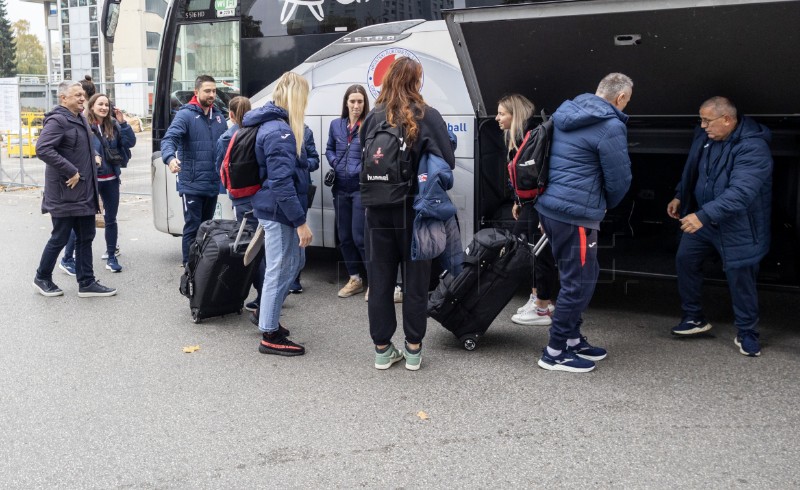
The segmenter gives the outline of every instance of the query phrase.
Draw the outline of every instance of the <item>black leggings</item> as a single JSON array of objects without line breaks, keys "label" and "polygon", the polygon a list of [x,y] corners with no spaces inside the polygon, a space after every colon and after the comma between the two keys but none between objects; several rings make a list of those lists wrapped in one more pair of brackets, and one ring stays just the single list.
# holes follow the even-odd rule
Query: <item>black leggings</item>
[{"label": "black leggings", "polygon": [[[534,260],[532,265],[533,285],[536,289],[538,298],[544,300],[554,300],[558,290],[558,276],[550,243],[548,243]],[[539,215],[532,203],[526,203],[521,208],[519,218],[514,227],[513,233],[518,236],[525,235],[525,239],[533,245],[541,237],[542,233],[539,229]]]}]

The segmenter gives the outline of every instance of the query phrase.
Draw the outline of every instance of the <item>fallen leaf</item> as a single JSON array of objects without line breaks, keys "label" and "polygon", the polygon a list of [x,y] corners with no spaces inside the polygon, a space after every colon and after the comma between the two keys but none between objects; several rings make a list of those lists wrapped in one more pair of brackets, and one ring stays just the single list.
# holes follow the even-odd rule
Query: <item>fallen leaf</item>
[{"label": "fallen leaf", "polygon": [[423,411],[419,411],[416,415],[422,420],[428,420],[429,418],[428,414],[427,413]]},{"label": "fallen leaf", "polygon": [[194,345],[196,346],[187,346],[183,348],[183,352],[186,353],[192,353],[198,350],[200,350],[200,346],[198,345]]}]

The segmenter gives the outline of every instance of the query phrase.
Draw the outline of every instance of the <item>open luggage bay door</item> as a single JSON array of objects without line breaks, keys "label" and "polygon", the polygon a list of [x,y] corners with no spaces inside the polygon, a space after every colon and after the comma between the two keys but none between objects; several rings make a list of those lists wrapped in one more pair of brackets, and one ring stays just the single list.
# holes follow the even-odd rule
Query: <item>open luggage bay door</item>
[{"label": "open luggage bay door", "polygon": [[800,198],[800,90],[800,1],[710,0],[585,0],[581,1],[553,1],[446,11],[445,18],[466,82],[472,104],[478,118],[476,141],[476,221],[485,226],[501,226],[508,220],[510,200],[503,169],[504,147],[497,124],[493,121],[499,98],[508,93],[521,93],[533,101],[537,108],[552,113],[563,101],[594,90],[602,77],[613,71],[629,75],[635,84],[631,103],[627,106],[629,147],[635,178],[627,198],[616,210],[610,210],[602,226],[603,246],[611,248],[600,255],[603,268],[631,274],[674,276],[674,255],[677,244],[677,221],[668,218],[664,209],[673,196],[691,143],[700,104],[712,95],[726,95],[736,103],[740,113],[752,116],[772,130],[774,169],[772,250],[762,263],[761,283],[800,287]]}]

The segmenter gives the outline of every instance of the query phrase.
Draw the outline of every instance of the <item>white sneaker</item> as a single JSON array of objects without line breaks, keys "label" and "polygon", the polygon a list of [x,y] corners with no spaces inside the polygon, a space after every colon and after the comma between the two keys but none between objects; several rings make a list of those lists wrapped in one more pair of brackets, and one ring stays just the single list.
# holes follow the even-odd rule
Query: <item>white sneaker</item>
[{"label": "white sneaker", "polygon": [[399,285],[395,287],[394,292],[394,303],[402,303],[403,301],[403,293],[401,288]]},{"label": "white sneaker", "polygon": [[533,294],[531,294],[529,299],[527,303],[521,307],[517,309],[517,314],[521,314],[527,311],[529,311],[536,307],[535,301],[536,303],[537,297]]},{"label": "white sneaker", "polygon": [[552,317],[551,319],[552,312],[550,308],[540,308],[536,307],[532,310],[527,311],[512,316],[511,318],[512,322],[523,325],[540,326],[549,326],[552,322]]}]

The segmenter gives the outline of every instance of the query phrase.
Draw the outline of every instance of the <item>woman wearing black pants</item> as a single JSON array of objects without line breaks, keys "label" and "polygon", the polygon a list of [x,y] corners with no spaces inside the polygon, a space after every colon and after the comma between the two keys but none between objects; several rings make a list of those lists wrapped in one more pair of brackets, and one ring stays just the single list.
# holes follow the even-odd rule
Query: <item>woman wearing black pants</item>
[{"label": "woman wearing black pants", "polygon": [[[419,370],[421,363],[421,343],[426,331],[427,292],[430,274],[430,261],[410,261],[412,225],[414,218],[413,199],[417,191],[417,179],[413,178],[408,192],[396,199],[390,197],[379,179],[367,179],[362,172],[361,189],[362,201],[366,209],[365,238],[366,266],[370,284],[370,296],[368,304],[370,331],[376,352],[375,368],[387,369],[405,357],[407,370]],[[411,175],[416,178],[422,154],[429,153],[440,156],[454,169],[455,159],[444,120],[438,111],[426,105],[421,95],[422,66],[409,57],[401,57],[391,64],[382,82],[382,90],[376,101],[376,108],[368,114],[362,126],[360,138],[365,149],[362,155],[364,169],[377,163],[376,157],[381,158],[380,149],[373,155],[368,155],[369,138],[375,134],[375,128],[385,122],[395,128],[400,127],[410,149]],[[401,267],[405,287],[402,307],[405,343],[402,353],[390,342],[398,326],[394,306],[394,293],[398,263]]]}]

